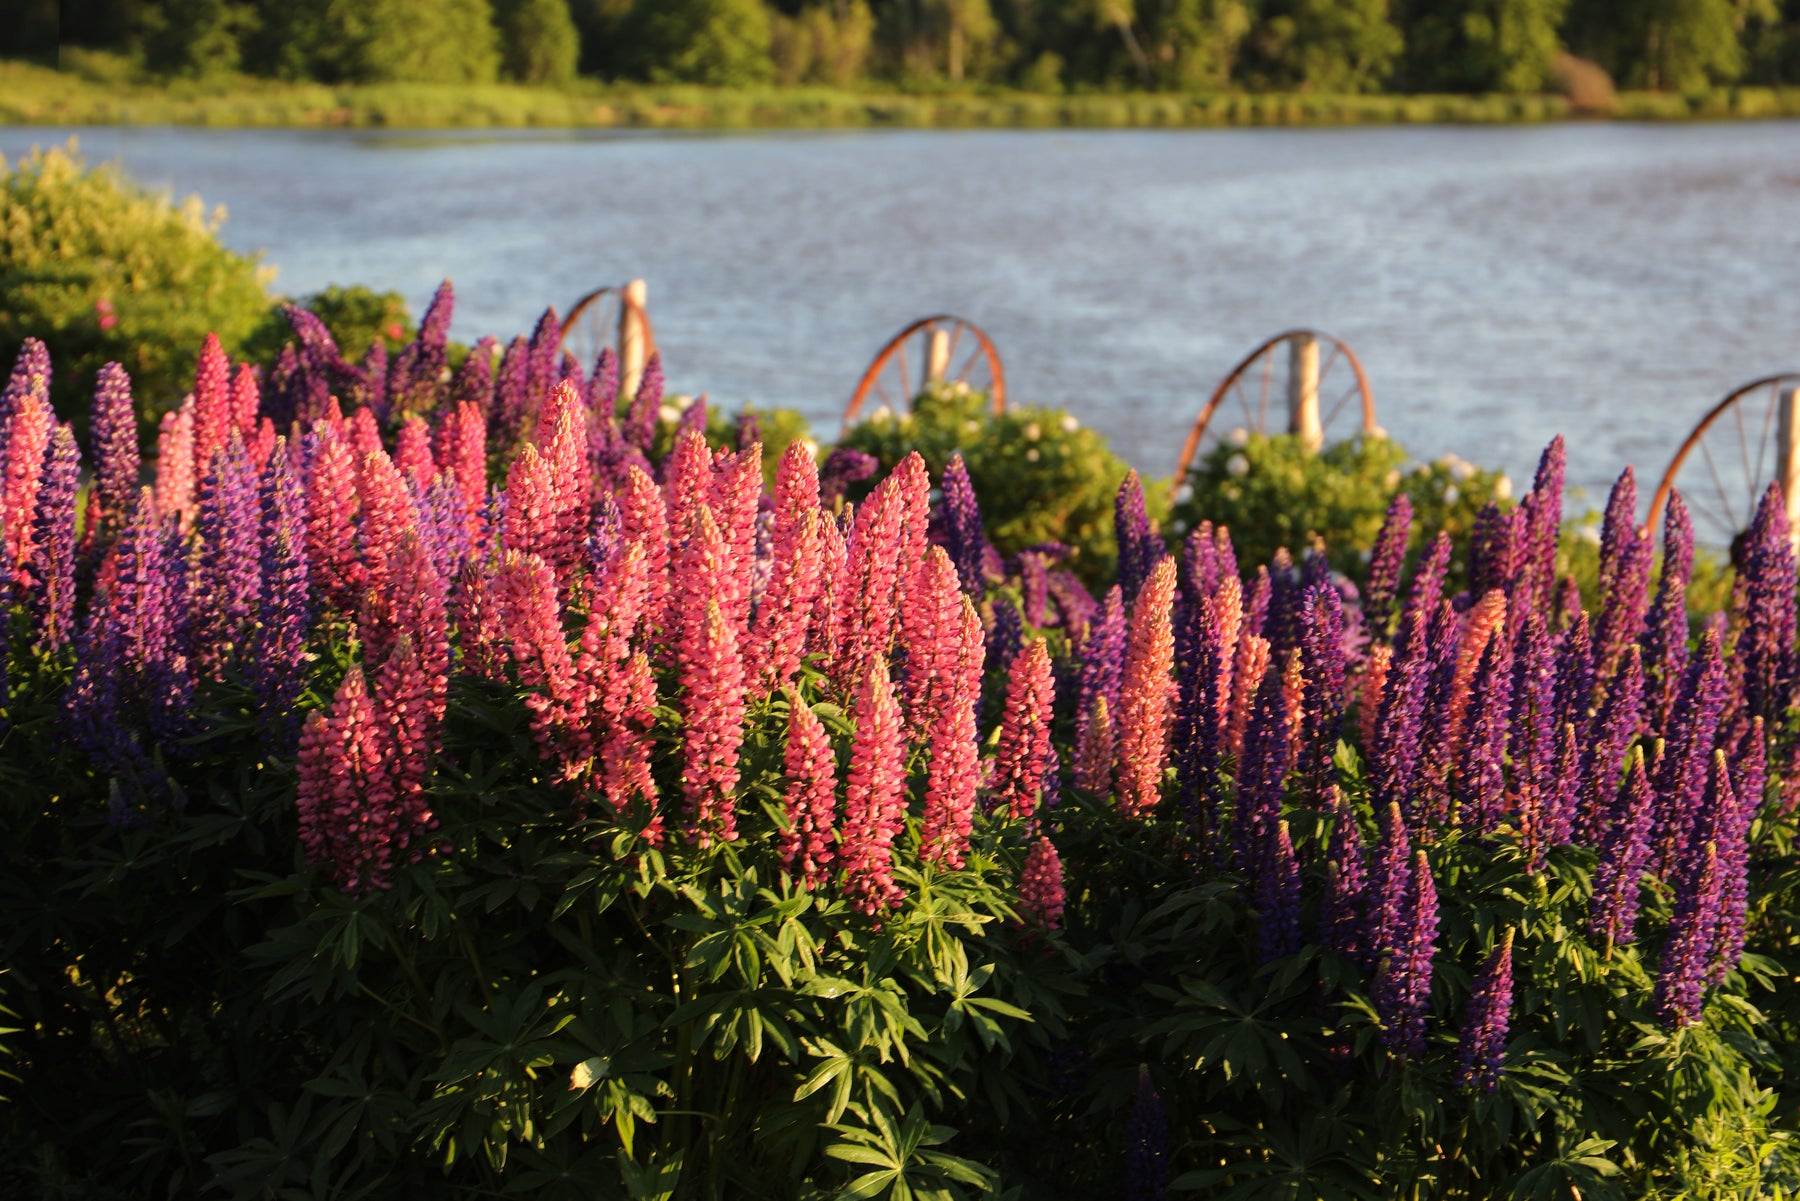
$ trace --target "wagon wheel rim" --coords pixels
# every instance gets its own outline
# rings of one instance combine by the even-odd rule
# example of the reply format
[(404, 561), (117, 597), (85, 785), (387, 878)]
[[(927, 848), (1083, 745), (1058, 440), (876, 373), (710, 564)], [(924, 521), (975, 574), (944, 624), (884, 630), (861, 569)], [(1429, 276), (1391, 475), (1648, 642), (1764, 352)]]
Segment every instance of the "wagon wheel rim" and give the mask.
[(1685, 479), (1679, 491), (1693, 518), (1697, 534), (1711, 535), (1710, 544), (1729, 546), (1733, 538), (1752, 524), (1757, 506), (1770, 481), (1779, 477), (1777, 417), (1783, 392), (1800, 387), (1800, 373), (1786, 372), (1758, 378), (1727, 393), (1698, 420), (1669, 462), (1654, 493), (1643, 530), (1646, 537), (1655, 535), (1670, 497), (1675, 492), (1678, 479)]
[(633, 298), (623, 285), (606, 285), (594, 289), (583, 296), (569, 310), (559, 328), (559, 347), (574, 355), (591, 377), (602, 349), (611, 349), (616, 359), (620, 357), (619, 327), (622, 316), (627, 313), (635, 315), (644, 336), (646, 358), (657, 351), (655, 332), (646, 309)]
[(1286, 330), (1265, 340), (1236, 364), (1216, 386), (1194, 422), (1183, 445), (1170, 487), (1180, 490), (1209, 432), (1217, 439), (1222, 409), (1227, 416), (1240, 416), (1242, 428), (1268, 433), (1271, 408), (1278, 408), (1276, 381), (1278, 374), (1285, 382), (1285, 370), (1278, 365), (1280, 347), (1307, 337), (1317, 342), (1321, 353), (1318, 380), (1320, 428), (1328, 435), (1355, 419), (1357, 432), (1367, 435), (1378, 430), (1373, 394), (1364, 367), (1353, 349), (1341, 339), (1318, 330), (1300, 328)]
[(997, 416), (1005, 411), (1006, 389), (1003, 363), (989, 335), (973, 322), (952, 314), (936, 314), (910, 322), (884, 344), (862, 374), (844, 411), (843, 426), (847, 431), (870, 400), (891, 409), (910, 410), (912, 400), (927, 382), (926, 351), (934, 334), (941, 332), (946, 336), (942, 380), (964, 383), (990, 394), (991, 411)]

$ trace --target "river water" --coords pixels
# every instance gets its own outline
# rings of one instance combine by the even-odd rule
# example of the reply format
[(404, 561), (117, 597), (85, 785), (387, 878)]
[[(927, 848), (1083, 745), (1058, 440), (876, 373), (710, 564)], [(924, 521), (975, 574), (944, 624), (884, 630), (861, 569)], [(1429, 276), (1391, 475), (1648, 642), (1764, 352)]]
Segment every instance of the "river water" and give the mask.
[(1265, 336), (1296, 325), (1327, 330), (1355, 347), (1369, 373), (1381, 424), (1421, 459), (1454, 453), (1527, 479), (1539, 447), (1560, 430), (1570, 438), (1570, 477), (1597, 508), (1612, 477), (1629, 461), (1651, 485), (1689, 426), (1719, 395), (1761, 374), (1800, 369), (1800, 122), (1724, 124), (1166, 131), (897, 131), (710, 135), (545, 131), (435, 133), (199, 130), (150, 128), (0, 129), (0, 153), (78, 135), (89, 160), (116, 160), (138, 180), (228, 207), (223, 240), (280, 267), (276, 287), (293, 295), (351, 281), (403, 292), (417, 311), (444, 276), (458, 289), (456, 337), (526, 331), (546, 304), (563, 310), (592, 286), (643, 276), (672, 387), (715, 399), (797, 407), (828, 437), (862, 368), (892, 331), (926, 313), (957, 312), (986, 328), (1004, 358), (1012, 401), (1066, 406), (1148, 474), (1169, 472), (1186, 429), (1216, 381)]

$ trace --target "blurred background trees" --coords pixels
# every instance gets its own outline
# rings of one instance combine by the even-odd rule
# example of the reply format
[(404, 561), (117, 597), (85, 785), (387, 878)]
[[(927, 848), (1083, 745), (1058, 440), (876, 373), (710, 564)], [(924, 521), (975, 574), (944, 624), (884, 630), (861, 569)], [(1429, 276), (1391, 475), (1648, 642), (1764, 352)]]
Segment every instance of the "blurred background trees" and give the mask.
[(115, 52), (154, 77), (206, 78), (238, 73), (329, 82), (508, 80), (555, 86), (579, 78), (733, 85), (895, 85), (912, 88), (1000, 85), (1047, 91), (1534, 92), (1554, 86), (1563, 54), (1590, 62), (1623, 88), (1686, 92), (1733, 84), (1769, 86), (1800, 84), (1800, 0), (64, 0), (60, 8), (51, 0), (24, 0), (23, 17), (0, 34), (0, 54), (48, 59), (58, 43)]

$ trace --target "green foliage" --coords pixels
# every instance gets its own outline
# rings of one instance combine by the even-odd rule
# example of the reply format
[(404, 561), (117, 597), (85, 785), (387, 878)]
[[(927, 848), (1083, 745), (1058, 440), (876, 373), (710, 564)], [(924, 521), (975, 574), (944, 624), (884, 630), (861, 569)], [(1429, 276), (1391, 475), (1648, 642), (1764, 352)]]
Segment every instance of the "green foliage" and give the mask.
[(269, 34), (260, 47), (263, 68), (284, 76), (314, 78), (326, 82), (388, 82), (483, 83), (497, 79), (500, 59), (499, 42), (488, 0), (266, 0), (262, 12)]
[(132, 377), (140, 412), (152, 418), (176, 404), (191, 381), (194, 352), (206, 333), (215, 331), (228, 351), (235, 352), (268, 313), (267, 273), (256, 261), (227, 250), (215, 238), (224, 210), (207, 211), (196, 196), (178, 205), (133, 186), (108, 166), (89, 170), (72, 147), (32, 152), (15, 164), (0, 163), (4, 212), (0, 216), (0, 345), (15, 347), (26, 336), (38, 337), (48, 345), (56, 368), (54, 396), (59, 413), (83, 424), (96, 370), (107, 361), (120, 361)]
[[(1068, 566), (1092, 584), (1111, 577), (1117, 557), (1112, 525), (1115, 496), (1129, 469), (1097, 435), (1061, 409), (1010, 406), (1000, 415), (990, 413), (988, 397), (959, 385), (938, 385), (920, 395), (906, 415), (879, 411), (847, 430), (840, 445), (875, 455), (884, 474), (915, 449), (936, 477), (954, 452), (962, 454), (981, 509), (989, 540), (1003, 554), (1012, 554), (1041, 542), (1060, 541), (1074, 550)], [(1146, 494), (1155, 505), (1164, 490), (1148, 486)]]
[(1420, 4), (1406, 24), (1405, 77), (1409, 85), (1420, 90), (1524, 93), (1543, 90), (1549, 80), (1551, 66), (1561, 48), (1557, 31), (1569, 0), (1461, 0), (1451, 4)]
[(1384, 437), (1359, 437), (1310, 453), (1297, 436), (1248, 433), (1222, 441), (1189, 472), (1181, 498), (1172, 510), (1172, 533), (1180, 536), (1204, 519), (1229, 528), (1241, 563), (1252, 566), (1268, 562), (1277, 547), (1286, 547), (1296, 561), (1321, 538), (1335, 569), (1357, 577), (1395, 491), (1405, 491), (1414, 506), (1414, 550), (1439, 530), (1450, 533), (1459, 548), (1458, 562), (1476, 515), (1487, 503), (1510, 495), (1510, 485), (1500, 473), (1480, 469), (1452, 455), (1428, 464), (1409, 464), (1404, 447)]
[(1257, 22), (1250, 34), (1249, 77), (1260, 88), (1347, 94), (1379, 90), (1397, 64), (1403, 45), (1402, 33), (1388, 18), (1388, 0), (1273, 0), (1260, 9)]
[(572, 81), (576, 74), (580, 52), (579, 37), (566, 0), (505, 0), (497, 7), (502, 38), (502, 63), (507, 78), (530, 84), (563, 85)]
[(637, 73), (656, 82), (682, 82), (734, 87), (762, 84), (773, 78), (770, 15), (760, 0), (638, 0), (631, 17), (631, 39), (637, 60)]
[(145, 65), (158, 73), (195, 78), (213, 78), (229, 75), (241, 66), (241, 43), (256, 24), (254, 6), (234, 0), (179, 0), (181, 2), (139, 9), (139, 38)]

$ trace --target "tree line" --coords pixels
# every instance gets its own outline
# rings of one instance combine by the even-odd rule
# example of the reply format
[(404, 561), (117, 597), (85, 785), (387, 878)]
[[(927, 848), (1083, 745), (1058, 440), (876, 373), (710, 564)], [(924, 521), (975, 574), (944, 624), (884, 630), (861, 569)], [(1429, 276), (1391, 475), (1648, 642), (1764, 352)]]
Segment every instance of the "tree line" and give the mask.
[(46, 40), (129, 53), (156, 75), (203, 76), (232, 72), (331, 83), (410, 81), (567, 83), (579, 78), (730, 85), (1003, 85), (1048, 92), (1075, 90), (1390, 92), (1534, 92), (1550, 87), (1573, 55), (1605, 71), (1618, 87), (1691, 92), (1727, 84), (1800, 84), (1800, 0), (61, 0), (27, 0), (9, 41)]

